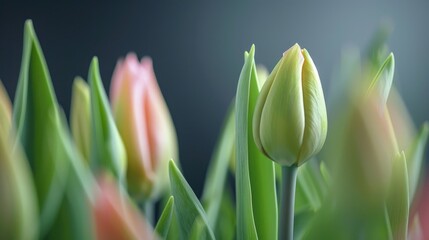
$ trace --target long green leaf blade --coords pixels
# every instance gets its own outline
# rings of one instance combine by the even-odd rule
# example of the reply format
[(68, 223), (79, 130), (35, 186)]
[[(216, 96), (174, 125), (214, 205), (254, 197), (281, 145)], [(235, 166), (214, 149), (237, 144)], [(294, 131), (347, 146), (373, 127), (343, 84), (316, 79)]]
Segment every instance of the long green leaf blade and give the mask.
[(211, 227), (214, 228), (216, 224), (221, 203), (227, 175), (230, 160), (232, 156), (235, 142), (235, 115), (234, 106), (231, 106), (228, 112), (227, 116), (220, 138), (209, 166), (202, 199), (202, 203), (206, 211), (208, 220)]
[(278, 231), (278, 212), (277, 203), (276, 184), (274, 162), (267, 158), (257, 147), (253, 137), (253, 126), (252, 122), (257, 99), (259, 94), (258, 82), (255, 63), (253, 60), (252, 67), (252, 71), (250, 77), (250, 83), (248, 97), (248, 119), (247, 128), (248, 144), (249, 178), (250, 178), (253, 210), (255, 225), (259, 239), (277, 239)]
[(33, 28), (32, 22), (29, 19), (25, 24), (23, 53), (20, 73), (17, 91), (15, 95), (15, 105), (13, 111), (13, 118), (17, 131), (17, 140), (21, 143), (26, 154), (32, 170), (36, 188), (40, 213), (40, 227), (41, 237), (49, 229), (55, 217), (63, 197), (68, 174), (68, 161), (63, 157), (58, 144), (59, 133), (53, 128), (55, 121), (59, 118), (58, 105), (54, 92), (49, 73), (39, 42)]
[(249, 117), (249, 95), (251, 79), (254, 65), (254, 47), (253, 45), (249, 53), (245, 52), (245, 62), (241, 72), (238, 84), (236, 98), (236, 196), (237, 218), (237, 240), (251, 240), (258, 239), (253, 213), (251, 188), (249, 172), (249, 149), (248, 144), (249, 134), (248, 129)]
[(126, 154), (124, 145), (114, 121), (110, 108), (107, 96), (100, 77), (98, 59), (93, 57), (88, 76), (88, 80), (90, 85), (91, 110), (92, 114), (91, 119), (92, 138), (91, 143), (91, 163), (95, 169), (104, 168), (110, 170), (118, 179), (122, 184), (125, 178), (126, 162)]
[(205, 238), (210, 239), (215, 239), (214, 235), (210, 227), (204, 210), (201, 204), (189, 185), (175, 164), (174, 161), (170, 160), (169, 167), (170, 182), (172, 195), (174, 196), (175, 202), (174, 206), (175, 210), (177, 216), (180, 229), (181, 239), (189, 239), (195, 231), (193, 231), (195, 228), (194, 224), (196, 223), (205, 225), (205, 229), (201, 233), (205, 235)]

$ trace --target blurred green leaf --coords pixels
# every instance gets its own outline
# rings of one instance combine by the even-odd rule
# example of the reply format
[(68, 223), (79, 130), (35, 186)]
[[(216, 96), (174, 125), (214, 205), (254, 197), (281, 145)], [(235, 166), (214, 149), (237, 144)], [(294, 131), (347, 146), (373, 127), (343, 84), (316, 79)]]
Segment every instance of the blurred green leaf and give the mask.
[(373, 36), (366, 50), (365, 58), (366, 58), (371, 69), (369, 70), (377, 71), (382, 63), (388, 51), (387, 41), (393, 29), (391, 22), (383, 22)]
[(206, 211), (208, 220), (211, 228), (214, 228), (218, 218), (219, 209), (221, 204), (223, 192), (227, 176), (229, 163), (232, 155), (235, 142), (235, 119), (234, 104), (229, 109), (224, 125), (222, 128), (221, 135), (216, 147), (211, 161), (209, 166), (203, 193), (202, 198), (202, 204)]
[(386, 104), (392, 85), (394, 73), (395, 64), (394, 57), (393, 53), (390, 53), (377, 73), (375, 77), (371, 83), (369, 89), (369, 91), (377, 91), (380, 95), (382, 98), (384, 104)]
[(295, 212), (299, 212), (305, 210), (310, 210), (315, 213), (321, 206), (324, 192), (326, 187), (318, 166), (318, 161), (314, 160), (307, 163), (298, 168), (298, 177), (297, 181), (295, 207)]
[(227, 240), (231, 240), (235, 239), (236, 221), (235, 210), (233, 200), (230, 191), (227, 189), (225, 189), (222, 195), (222, 199), (220, 207), (219, 213), (222, 217), (217, 219), (215, 230), (215, 235), (218, 239)]
[[(46, 239), (94, 239), (94, 228), (92, 218), (91, 205), (93, 198), (95, 182), (88, 168), (83, 165), (84, 163), (77, 151), (66, 126), (67, 126), (65, 114), (62, 111), (59, 119), (52, 119), (53, 125), (52, 127), (58, 135), (57, 149), (58, 153), (70, 163), (70, 166), (65, 193), (61, 206), (53, 225), (47, 232)], [(52, 113), (49, 117), (54, 117)]]
[(54, 126), (59, 117), (58, 106), (45, 60), (33, 27), (32, 23), (29, 19), (25, 24), (23, 53), (20, 74), (17, 89), (15, 96), (15, 103), (13, 111), (13, 118), (17, 131), (17, 139), (22, 145), (28, 158), (32, 170), (36, 188), (40, 213), (40, 225), (41, 237), (49, 229), (52, 224), (64, 195), (64, 191), (68, 175), (69, 162), (64, 157), (59, 149), (59, 134)]
[(251, 119), (249, 119), (249, 104), (250, 88), (254, 64), (254, 47), (253, 45), (249, 53), (245, 52), (245, 62), (241, 71), (237, 89), (236, 100), (236, 181), (236, 196), (237, 218), (237, 240), (251, 240), (258, 239), (254, 218), (252, 203), (252, 196), (249, 172), (249, 148), (248, 140), (251, 135), (249, 135), (249, 128), (248, 124)]
[[(181, 239), (189, 239), (194, 232), (194, 224), (197, 222), (204, 225), (204, 231), (201, 233), (208, 239), (215, 239), (214, 235), (210, 227), (203, 208), (201, 204), (196, 196), (175, 164), (174, 161), (170, 160), (169, 167), (170, 182), (171, 188), (171, 192), (174, 197), (175, 202), (174, 206), (180, 228)], [(200, 227), (196, 226), (197, 230)], [(198, 221), (197, 219), (202, 219)]]
[(170, 197), (164, 208), (164, 209), (156, 225), (155, 230), (155, 231), (162, 239), (166, 239), (168, 235), (169, 230), (173, 214), (174, 208), (174, 198), (175, 197), (171, 196)]
[(408, 178), (407, 164), (405, 154), (403, 151), (400, 155), (396, 156), (393, 162), (392, 175), (391, 188), (390, 186), (389, 196), (386, 203), (392, 232), (394, 239), (407, 239), (407, 234), (409, 213)]
[(409, 193), (410, 205), (411, 205), (415, 195), (421, 177), (422, 167), (424, 160), (424, 153), (429, 133), (429, 123), (425, 122), (422, 126), (418, 134), (415, 138), (408, 150), (407, 148), (406, 154), (409, 184)]
[(91, 110), (92, 116), (91, 127), (92, 131), (91, 146), (91, 163), (98, 171), (101, 167), (110, 170), (118, 179), (120, 183), (124, 183), (126, 167), (126, 154), (124, 145), (114, 121), (107, 96), (100, 77), (98, 59), (93, 57), (88, 75), (88, 79), (90, 87), (91, 97)]

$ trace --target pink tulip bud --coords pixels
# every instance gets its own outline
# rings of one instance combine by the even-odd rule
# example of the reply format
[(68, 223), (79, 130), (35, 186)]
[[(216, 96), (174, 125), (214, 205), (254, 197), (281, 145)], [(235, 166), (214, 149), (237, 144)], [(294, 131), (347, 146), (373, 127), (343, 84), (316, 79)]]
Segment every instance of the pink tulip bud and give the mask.
[(175, 129), (168, 109), (159, 87), (154, 73), (151, 58), (145, 57), (139, 62), (135, 54), (130, 53), (125, 59), (118, 62), (113, 75), (110, 94), (114, 116), (120, 133), (125, 145), (127, 153), (127, 178), (129, 190), (133, 194), (137, 194), (146, 198), (153, 198), (160, 194), (168, 185), (168, 161), (171, 159), (177, 160), (177, 139)]
[(139, 213), (139, 209), (136, 209), (125, 195), (121, 195), (114, 180), (107, 175), (104, 175), (98, 179), (99, 190), (97, 193), (93, 209), (93, 214), (95, 222), (96, 234), (97, 239), (157, 239), (152, 228)]

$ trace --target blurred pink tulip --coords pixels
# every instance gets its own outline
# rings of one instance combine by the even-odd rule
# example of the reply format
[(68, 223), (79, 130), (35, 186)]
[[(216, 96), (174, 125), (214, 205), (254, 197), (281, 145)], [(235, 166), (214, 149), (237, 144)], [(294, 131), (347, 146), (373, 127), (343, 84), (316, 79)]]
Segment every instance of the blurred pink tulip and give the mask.
[(131, 239), (144, 239), (148, 240), (153, 239), (157, 239), (152, 228), (139, 213), (139, 210), (135, 208), (126, 196), (122, 195), (117, 188), (117, 184), (108, 175), (104, 175), (98, 179), (99, 190), (96, 196), (93, 210), (93, 214), (95, 222), (97, 239), (109, 240), (124, 239), (124, 240)]
[(177, 161), (177, 139), (175, 129), (168, 109), (159, 87), (153, 70), (152, 61), (149, 57), (145, 57), (139, 62), (135, 54), (130, 53), (125, 59), (118, 62), (113, 75), (110, 94), (114, 116), (120, 133), (126, 147), (127, 155), (127, 179), (130, 192), (134, 195), (138, 195), (144, 198), (154, 198), (164, 191), (168, 185), (168, 161), (172, 159)]
[(409, 221), (410, 222), (409, 227), (408, 239), (413, 240), (422, 240), (429, 239), (429, 177), (425, 175), (425, 179), (422, 182), (421, 188), (416, 195), (416, 200), (412, 207), (410, 216)]

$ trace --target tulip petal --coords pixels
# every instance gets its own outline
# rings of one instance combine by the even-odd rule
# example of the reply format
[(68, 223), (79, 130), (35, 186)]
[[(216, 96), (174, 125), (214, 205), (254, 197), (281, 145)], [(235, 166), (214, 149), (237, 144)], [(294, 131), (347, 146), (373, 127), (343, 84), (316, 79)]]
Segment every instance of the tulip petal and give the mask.
[(327, 133), (327, 115), (323, 91), (317, 70), (307, 50), (303, 48), (302, 53), (305, 60), (302, 69), (302, 87), (304, 103), (305, 127), (303, 141), (300, 151), (298, 161), (298, 165), (302, 165), (307, 160), (320, 151), (324, 144)]
[(11, 128), (12, 122), (11, 124), (12, 118), (12, 105), (8, 95), (0, 79), (0, 124), (0, 129), (3, 133), (7, 133), (8, 134)]
[(0, 80), (0, 201), (1, 205), (0, 212), (0, 239), (16, 239), (21, 240), (38, 238), (38, 219), (37, 198), (34, 183), (32, 180), (31, 170), (23, 151), (19, 143), (14, 143), (14, 132), (11, 128), (11, 104), (8, 96)]
[(261, 116), (261, 132), (263, 128), (263, 134), (260, 133), (262, 145), (271, 158), (282, 165), (289, 166), (296, 164), (301, 145), (303, 140), (305, 121), (302, 87), (301, 81), (302, 77), (301, 71), (304, 60), (299, 45), (296, 44), (283, 54), (282, 62), (277, 72), (270, 89), (263, 108)]
[(71, 103), (70, 122), (73, 138), (77, 148), (80, 152), (86, 163), (89, 163), (90, 157), (90, 136), (91, 130), (90, 126), (91, 122), (91, 118), (90, 91), (89, 86), (82, 78), (78, 77), (73, 81), (72, 99)]
[(407, 164), (404, 152), (396, 156), (393, 162), (392, 175), (392, 179), (390, 189), (389, 196), (386, 202), (388, 213), (389, 218), (393, 236), (394, 239), (406, 239), (408, 234), (407, 233), (408, 228), (409, 208), (408, 183)]

